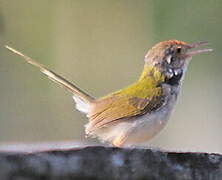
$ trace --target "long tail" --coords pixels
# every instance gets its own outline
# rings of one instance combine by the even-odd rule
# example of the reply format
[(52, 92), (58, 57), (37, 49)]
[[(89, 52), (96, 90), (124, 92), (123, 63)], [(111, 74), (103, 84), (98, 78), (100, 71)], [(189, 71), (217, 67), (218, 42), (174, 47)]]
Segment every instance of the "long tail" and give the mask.
[(51, 70), (50, 70), (43, 65), (38, 63), (31, 58), (20, 52), (16, 50), (11, 47), (7, 46), (5, 46), (7, 49), (16, 54), (20, 56), (28, 63), (36, 67), (44, 74), (50, 79), (65, 88), (72, 93), (76, 98), (76, 96), (79, 97), (87, 103), (89, 104), (93, 102), (94, 100), (94, 98), (89, 95), (79, 88), (61, 76)]

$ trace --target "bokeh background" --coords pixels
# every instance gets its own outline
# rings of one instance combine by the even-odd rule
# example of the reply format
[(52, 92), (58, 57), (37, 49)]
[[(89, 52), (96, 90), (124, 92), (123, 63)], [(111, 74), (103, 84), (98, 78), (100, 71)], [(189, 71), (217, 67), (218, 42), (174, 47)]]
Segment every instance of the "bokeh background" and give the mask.
[(173, 115), (165, 129), (151, 141), (143, 145), (158, 147), (169, 150), (222, 152), (222, 97), (221, 93), (222, 85), (222, 41), (221, 37), (222, 29), (222, 0), (203, 1), (199, 0), (195, 1), (190, 0), (184, 1), (171, 0), (167, 1), (155, 0), (93, 0), (62, 0), (41, 0), (35, 1), (25, 0), (13, 1), (0, 0), (0, 117), (0, 144), (15, 143), (29, 143), (55, 141), (70, 141), (91, 144), (99, 141), (91, 139), (85, 139), (83, 126), (87, 121), (85, 116), (76, 111), (70, 94), (49, 80), (35, 69), (4, 48), (5, 43), (20, 50), (64, 76), (94, 96), (98, 97), (128, 85), (137, 79), (142, 69), (144, 56), (149, 48), (157, 42), (170, 39), (182, 40), (190, 43), (205, 40), (209, 41), (215, 52), (196, 56), (189, 67), (184, 81), (182, 92)]

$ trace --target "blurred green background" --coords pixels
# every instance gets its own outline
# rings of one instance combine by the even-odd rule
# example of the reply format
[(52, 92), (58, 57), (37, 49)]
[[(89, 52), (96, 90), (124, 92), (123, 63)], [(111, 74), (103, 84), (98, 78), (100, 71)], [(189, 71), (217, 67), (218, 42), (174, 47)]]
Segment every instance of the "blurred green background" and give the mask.
[(84, 138), (84, 130), (83, 126), (87, 121), (86, 117), (75, 110), (71, 95), (39, 73), (36, 69), (28, 65), (17, 56), (10, 53), (3, 46), (7, 44), (20, 50), (64, 76), (94, 96), (101, 96), (130, 84), (137, 79), (142, 69), (144, 56), (149, 48), (157, 42), (170, 39), (178, 39), (189, 43), (206, 40), (210, 42), (210, 46), (214, 49), (213, 53), (203, 54), (196, 56), (190, 65), (183, 84), (182, 92), (173, 115), (166, 127), (161, 133), (145, 145), (158, 147), (170, 150), (222, 152), (222, 97), (221, 93), (222, 85), (222, 53), (221, 49), (222, 45), (221, 35), (222, 31), (222, 0), (202, 1), (183, 1), (171, 0), (167, 1), (155, 0), (93, 0), (62, 0), (44, 0), (32, 1), (28, 0), (12, 1), (0, 0), (0, 93), (0, 144), (16, 142), (26, 143), (30, 142), (63, 141), (67, 140), (90, 143), (99, 141)]

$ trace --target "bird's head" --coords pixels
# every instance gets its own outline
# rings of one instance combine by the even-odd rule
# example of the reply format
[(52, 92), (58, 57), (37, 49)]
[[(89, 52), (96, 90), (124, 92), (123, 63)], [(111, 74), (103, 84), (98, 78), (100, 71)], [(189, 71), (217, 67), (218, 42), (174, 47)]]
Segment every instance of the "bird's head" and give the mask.
[(201, 42), (190, 44), (188, 44), (184, 42), (176, 40), (167, 40), (169, 41), (164, 41), (157, 44), (151, 48), (148, 52), (145, 57), (145, 62), (157, 68), (163, 75), (164, 76), (169, 80), (173, 78), (176, 78), (180, 80), (183, 75), (185, 71), (189, 61), (192, 57), (193, 55), (201, 53), (206, 52), (212, 51), (212, 49), (205, 49), (193, 50), (193, 49), (203, 45), (207, 45), (209, 43), (205, 42)]

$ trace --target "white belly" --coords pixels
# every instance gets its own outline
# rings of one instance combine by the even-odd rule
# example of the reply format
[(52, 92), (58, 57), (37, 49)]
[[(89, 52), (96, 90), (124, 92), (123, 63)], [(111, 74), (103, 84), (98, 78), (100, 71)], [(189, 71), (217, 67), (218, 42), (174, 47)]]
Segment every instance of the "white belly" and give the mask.
[(148, 113), (140, 117), (135, 119), (134, 123), (132, 125), (132, 130), (129, 135), (125, 143), (128, 144), (133, 144), (142, 142), (147, 141), (156, 135), (163, 129), (167, 122), (173, 109), (176, 100), (176, 96), (174, 96), (168, 103), (159, 110), (150, 114), (148, 114)]
[(148, 113), (142, 116), (135, 118), (135, 119), (132, 125), (132, 129), (125, 143), (126, 144), (133, 144), (142, 142), (146, 141), (150, 139), (156, 135), (163, 129), (167, 122), (170, 116), (176, 102), (179, 90), (179, 87), (172, 89), (171, 87), (167, 86), (165, 88), (165, 93), (167, 94), (164, 105), (158, 110), (154, 112), (151, 114)]

